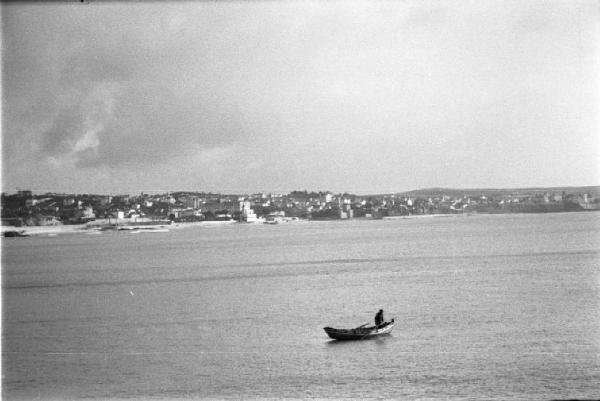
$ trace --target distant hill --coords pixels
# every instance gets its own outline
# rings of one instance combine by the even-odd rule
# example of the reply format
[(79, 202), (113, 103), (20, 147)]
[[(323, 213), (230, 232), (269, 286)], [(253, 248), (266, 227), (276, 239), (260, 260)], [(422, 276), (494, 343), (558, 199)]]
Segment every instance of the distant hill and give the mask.
[(471, 197), (482, 196), (494, 196), (549, 193), (558, 194), (566, 193), (567, 194), (582, 194), (586, 193), (592, 197), (600, 196), (600, 186), (583, 186), (579, 187), (543, 187), (521, 188), (471, 188), (467, 189), (447, 188), (428, 188), (394, 193), (400, 195), (411, 197), (433, 197), (445, 195), (453, 197), (467, 196)]

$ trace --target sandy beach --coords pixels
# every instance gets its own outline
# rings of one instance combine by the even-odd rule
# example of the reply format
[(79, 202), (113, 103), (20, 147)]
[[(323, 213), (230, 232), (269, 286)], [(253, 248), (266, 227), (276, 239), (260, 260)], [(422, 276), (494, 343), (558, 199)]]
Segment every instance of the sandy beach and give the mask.
[[(33, 236), (34, 235), (58, 235), (69, 234), (88, 233), (98, 231), (101, 227), (105, 227), (109, 224), (108, 220), (97, 220), (89, 223), (76, 225), (29, 226), (23, 226), (19, 227), (13, 226), (0, 226), (0, 232), (3, 237), (5, 232), (15, 231), (25, 235)], [(235, 221), (207, 221), (205, 222), (179, 223), (173, 224), (157, 225), (147, 226), (157, 229), (176, 229), (203, 226), (217, 226), (238, 223)], [(116, 221), (113, 219), (110, 224), (117, 224), (122, 227), (136, 228), (140, 229), (146, 226), (130, 226), (131, 220), (124, 220)]]

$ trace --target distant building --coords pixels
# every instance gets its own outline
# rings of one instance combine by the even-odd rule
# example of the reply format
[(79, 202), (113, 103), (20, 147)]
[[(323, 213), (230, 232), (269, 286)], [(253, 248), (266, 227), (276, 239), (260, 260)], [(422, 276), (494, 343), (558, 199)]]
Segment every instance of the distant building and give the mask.
[(32, 226), (47, 226), (62, 225), (62, 222), (54, 216), (37, 215), (35, 216), (30, 216), (25, 219), (25, 225)]
[(240, 202), (240, 207), (241, 215), (240, 217), (241, 221), (247, 222), (249, 223), (253, 222), (257, 222), (259, 220), (256, 214), (252, 208), (251, 207), (251, 203), (248, 201), (242, 201), (244, 202)]
[(187, 208), (198, 209), (200, 208), (202, 203), (200, 198), (193, 196), (187, 196), (184, 203)]
[(220, 221), (230, 221), (232, 220), (232, 216), (229, 212), (228, 210), (220, 210), (215, 212), (215, 220)]
[(101, 206), (105, 206), (111, 203), (112, 201), (112, 196), (108, 195), (104, 195), (106, 196), (99, 196), (98, 200)]
[(92, 207), (87, 206), (89, 207), (85, 207), (82, 212), (82, 219), (89, 220), (94, 220), (96, 216), (92, 208)]
[(111, 218), (122, 219), (124, 219), (125, 215), (124, 211), (118, 210), (113, 212), (110, 215)]
[(121, 196), (116, 196), (113, 198), (113, 202), (118, 203), (120, 203), (128, 205), (130, 202), (130, 196), (128, 195), (119, 195)]
[(30, 190), (18, 190), (17, 192), (17, 196), (23, 198), (31, 198), (32, 196), (32, 191)]

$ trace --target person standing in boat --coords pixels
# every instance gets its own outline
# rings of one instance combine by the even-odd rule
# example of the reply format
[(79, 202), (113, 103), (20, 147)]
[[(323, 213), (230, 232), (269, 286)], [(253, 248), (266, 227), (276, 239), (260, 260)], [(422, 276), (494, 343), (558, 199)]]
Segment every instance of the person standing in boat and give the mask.
[(384, 321), (383, 311), (384, 310), (380, 309), (375, 316), (375, 325), (377, 326), (381, 325)]

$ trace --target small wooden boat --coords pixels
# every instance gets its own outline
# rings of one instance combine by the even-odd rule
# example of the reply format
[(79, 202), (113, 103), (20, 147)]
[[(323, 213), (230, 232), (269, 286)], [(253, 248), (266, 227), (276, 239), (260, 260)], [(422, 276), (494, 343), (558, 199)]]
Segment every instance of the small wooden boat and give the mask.
[(368, 326), (364, 325), (353, 329), (339, 329), (328, 327), (324, 327), (324, 330), (330, 338), (337, 340), (360, 340), (367, 339), (383, 335), (389, 334), (392, 330), (394, 326), (394, 318), (391, 321), (385, 322), (378, 326)]

